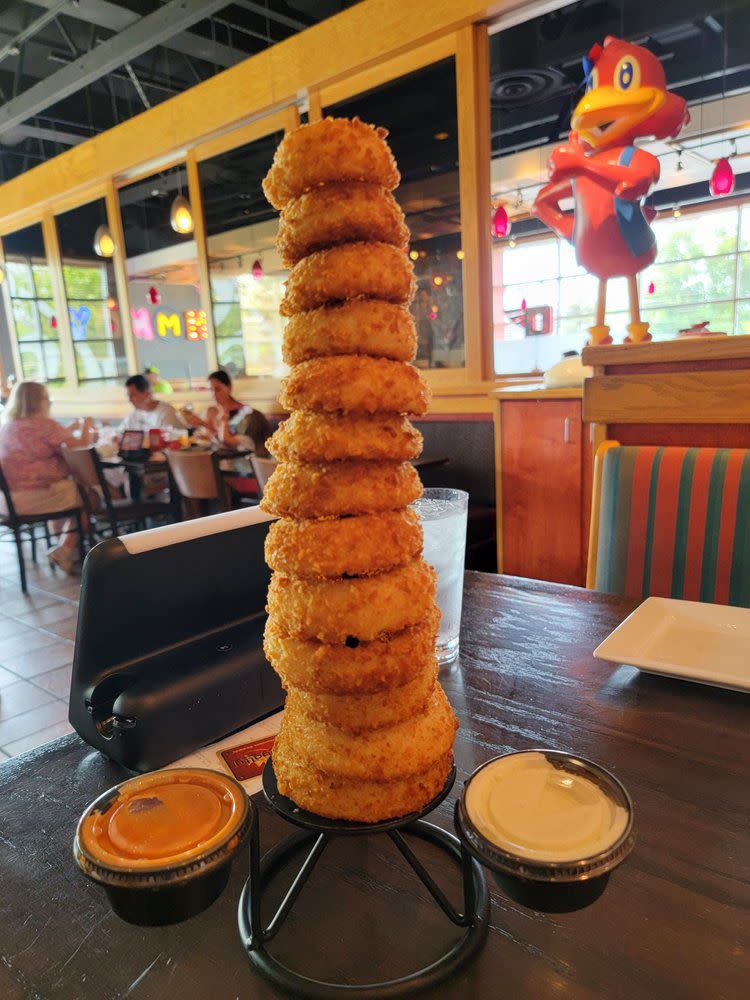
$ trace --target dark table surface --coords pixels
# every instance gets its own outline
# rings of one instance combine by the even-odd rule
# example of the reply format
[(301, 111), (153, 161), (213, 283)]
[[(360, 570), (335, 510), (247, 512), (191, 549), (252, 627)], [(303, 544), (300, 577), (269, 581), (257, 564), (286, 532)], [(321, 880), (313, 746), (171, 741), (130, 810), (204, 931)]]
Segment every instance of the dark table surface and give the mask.
[[(461, 722), (455, 748), (460, 783), (481, 762), (502, 751), (540, 746), (572, 750), (612, 769), (631, 791), (636, 807), (638, 839), (633, 855), (612, 876), (605, 894), (587, 910), (561, 915), (538, 914), (509, 901), (492, 883), (491, 935), (476, 961), (431, 995), (452, 1000), (501, 998), (539, 1000), (549, 997), (726, 1000), (748, 996), (750, 970), (750, 698), (741, 694), (641, 674), (633, 669), (594, 660), (590, 651), (633, 607), (629, 602), (568, 587), (467, 573), (460, 665), (442, 679)], [(236, 862), (228, 890), (209, 910), (183, 924), (161, 929), (138, 929), (113, 916), (101, 890), (78, 874), (70, 851), (77, 818), (89, 801), (126, 774), (72, 735), (0, 766), (0, 996), (5, 1000), (40, 998), (232, 1000), (276, 995), (251, 970), (238, 942), (236, 907), (247, 869), (245, 857)], [(273, 946), (275, 953), (308, 974), (353, 980), (403, 974), (435, 957), (455, 932), (385, 838), (340, 840), (329, 847)], [(263, 850), (291, 830), (264, 808), (260, 818)], [(422, 856), (449, 890), (457, 883), (447, 863), (425, 846)], [(432, 817), (438, 824), (451, 829), (454, 792)]]

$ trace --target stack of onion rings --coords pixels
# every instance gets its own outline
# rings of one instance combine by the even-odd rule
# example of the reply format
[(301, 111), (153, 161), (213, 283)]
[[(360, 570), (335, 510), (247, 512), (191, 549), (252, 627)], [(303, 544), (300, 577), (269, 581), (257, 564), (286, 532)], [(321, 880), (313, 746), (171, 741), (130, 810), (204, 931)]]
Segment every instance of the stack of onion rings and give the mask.
[(280, 311), (290, 318), (284, 336), (284, 358), (292, 367), (279, 400), (292, 413), (268, 442), (278, 464), (265, 487), (262, 507), (281, 518), (269, 528), (265, 557), (272, 571), (264, 649), (288, 693), (282, 727), (272, 754), (280, 790), (302, 807), (329, 817), (371, 822), (418, 810), (439, 792), (449, 774), (457, 722), (437, 681), (435, 646), (439, 617), (435, 603), (436, 573), (421, 559), (422, 529), (410, 505), (421, 493), (421, 482), (411, 462), (421, 451), (421, 437), (406, 416), (426, 412), (430, 394), (419, 372), (408, 363), (415, 356), (416, 328), (407, 307), (414, 293), (413, 266), (404, 251), (408, 239), (403, 214), (391, 193), (400, 179), (383, 131), (355, 120), (328, 119), (293, 130), (280, 145), (264, 184), (265, 195), (282, 213), (276, 246), (291, 269)]

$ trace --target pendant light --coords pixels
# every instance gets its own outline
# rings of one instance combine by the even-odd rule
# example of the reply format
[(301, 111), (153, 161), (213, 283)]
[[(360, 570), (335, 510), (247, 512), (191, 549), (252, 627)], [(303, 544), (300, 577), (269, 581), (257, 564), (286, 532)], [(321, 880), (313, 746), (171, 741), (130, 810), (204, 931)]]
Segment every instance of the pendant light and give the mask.
[(717, 162), (715, 166), (709, 182), (709, 188), (712, 196), (717, 197), (728, 195), (733, 191), (735, 184), (735, 177), (734, 172), (728, 158), (721, 157)]
[(102, 224), (96, 230), (94, 236), (93, 248), (97, 256), (104, 258), (112, 258), (114, 253), (115, 245), (111, 232), (106, 224)]
[(263, 277), (264, 273), (262, 263), (260, 259), (256, 259), (252, 265), (251, 270), (252, 277), (257, 280)]
[(499, 203), (493, 212), (492, 217), (491, 231), (493, 236), (497, 238), (504, 238), (510, 233), (511, 227), (511, 222), (506, 209), (502, 203)]
[(170, 214), (170, 224), (174, 231), (180, 234), (184, 235), (192, 233), (194, 229), (194, 222), (191, 207), (189, 201), (180, 193), (172, 203)]

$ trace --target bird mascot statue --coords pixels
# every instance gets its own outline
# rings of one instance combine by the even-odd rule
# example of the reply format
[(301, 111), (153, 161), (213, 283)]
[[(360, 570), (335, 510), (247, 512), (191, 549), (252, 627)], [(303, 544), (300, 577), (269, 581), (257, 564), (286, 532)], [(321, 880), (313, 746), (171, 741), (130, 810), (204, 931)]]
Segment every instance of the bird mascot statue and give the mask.
[[(664, 71), (659, 60), (648, 50), (610, 36), (601, 45), (594, 45), (583, 62), (587, 89), (573, 112), (568, 142), (555, 148), (549, 159), (549, 182), (540, 191), (531, 210), (546, 225), (573, 244), (578, 263), (599, 279), (595, 324), (589, 331), (592, 345), (613, 342), (605, 323), (606, 285), (609, 278), (624, 276), (628, 279), (630, 318), (627, 341), (637, 342), (651, 339), (647, 323), (641, 322), (638, 295), (637, 274), (652, 263), (656, 256), (656, 242), (650, 224), (656, 213), (643, 202), (660, 177), (659, 158), (635, 145), (636, 139), (675, 137), (689, 119), (685, 100), (667, 90)], [(561, 210), (560, 202), (571, 197), (575, 203), (572, 213)]]

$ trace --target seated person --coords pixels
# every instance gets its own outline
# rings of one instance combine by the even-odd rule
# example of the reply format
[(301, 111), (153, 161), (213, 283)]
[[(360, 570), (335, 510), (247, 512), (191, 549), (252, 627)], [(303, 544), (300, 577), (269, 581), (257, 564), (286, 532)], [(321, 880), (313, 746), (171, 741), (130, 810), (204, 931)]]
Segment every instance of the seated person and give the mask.
[(169, 382), (165, 379), (161, 377), (159, 369), (155, 366), (147, 366), (144, 371), (144, 375), (149, 383), (153, 393), (164, 395), (172, 394), (174, 390)]
[[(11, 392), (0, 429), (0, 461), (17, 514), (40, 514), (81, 507), (81, 499), (76, 485), (69, 475), (68, 468), (62, 456), (61, 448), (88, 446), (96, 436), (90, 418), (65, 428), (50, 417), (50, 401), (45, 385), (29, 381), (22, 381), (15, 384)], [(74, 571), (78, 553), (78, 538), (74, 520), (52, 521), (49, 529), (61, 539), (48, 553), (50, 561), (69, 574)], [(4, 497), (0, 496), (0, 506), (5, 514)]]
[(209, 387), (213, 395), (216, 405), (208, 409), (206, 418), (202, 419), (193, 413), (184, 413), (185, 420), (194, 427), (205, 427), (222, 443), (228, 447), (244, 450), (251, 450), (260, 457), (268, 457), (265, 443), (271, 432), (270, 424), (264, 414), (250, 406), (244, 404), (232, 396), (232, 380), (224, 370), (217, 370), (209, 375)]
[(119, 429), (120, 434), (127, 430), (142, 431), (146, 433), (152, 429), (172, 428), (183, 429), (184, 425), (173, 406), (165, 402), (154, 399), (151, 386), (144, 375), (138, 374), (128, 378), (125, 383), (128, 397), (133, 409), (121, 423)]

